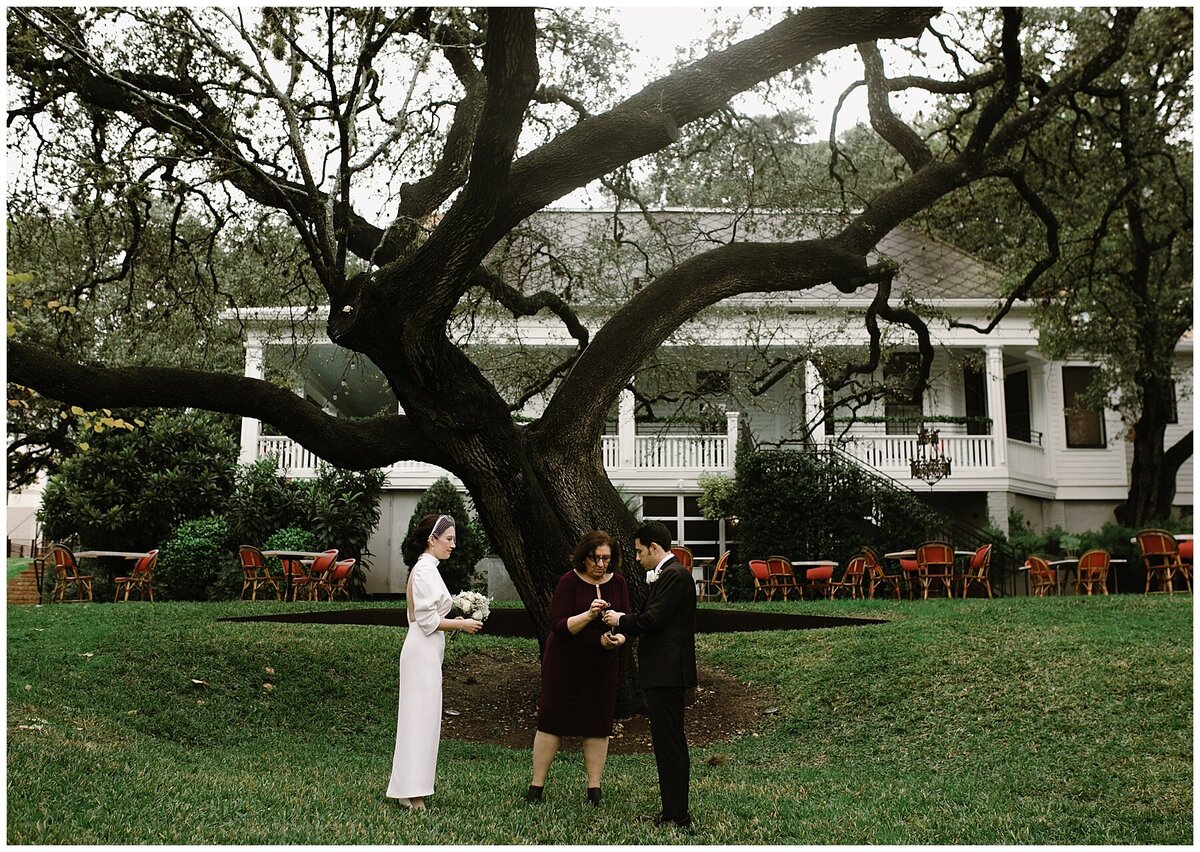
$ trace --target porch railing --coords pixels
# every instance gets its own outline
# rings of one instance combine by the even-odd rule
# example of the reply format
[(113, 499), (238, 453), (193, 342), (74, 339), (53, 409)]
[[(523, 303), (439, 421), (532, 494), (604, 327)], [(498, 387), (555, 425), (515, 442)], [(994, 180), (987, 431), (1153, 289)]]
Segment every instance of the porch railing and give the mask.
[[(665, 435), (661, 436), (638, 436), (634, 443), (633, 467), (640, 469), (661, 469), (718, 471), (731, 469), (730, 439), (727, 435)], [(315, 476), (318, 457), (289, 438), (281, 436), (259, 436), (257, 458), (275, 454), (278, 458), (277, 468), (281, 474), (296, 477)], [(602, 439), (603, 463), (608, 470), (622, 469), (619, 456), (619, 436), (606, 434)], [(430, 467), (420, 462), (398, 462), (391, 467), (402, 470), (414, 470)]]
[(1046, 477), (1047, 463), (1043, 447), (1017, 440), (1008, 439), (1006, 444), (1009, 468), (1011, 473), (1039, 477)]
[[(910, 460), (917, 456), (917, 435), (856, 435), (845, 443), (837, 445), (840, 449), (868, 466), (883, 470), (908, 470)], [(992, 467), (994, 463), (992, 437), (987, 435), (942, 435), (939, 439), (943, 452), (952, 462), (955, 472)]]

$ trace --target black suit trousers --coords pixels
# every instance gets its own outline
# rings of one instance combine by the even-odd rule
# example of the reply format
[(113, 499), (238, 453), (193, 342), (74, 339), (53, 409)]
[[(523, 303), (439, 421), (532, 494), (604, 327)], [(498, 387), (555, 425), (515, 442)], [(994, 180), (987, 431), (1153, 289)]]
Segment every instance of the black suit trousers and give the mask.
[(684, 687), (655, 687), (644, 689), (645, 702), (650, 723), (652, 742), (658, 774), (662, 804), (662, 814), (664, 818), (682, 821), (689, 817), (688, 792), (690, 773), (690, 762), (684, 727)]

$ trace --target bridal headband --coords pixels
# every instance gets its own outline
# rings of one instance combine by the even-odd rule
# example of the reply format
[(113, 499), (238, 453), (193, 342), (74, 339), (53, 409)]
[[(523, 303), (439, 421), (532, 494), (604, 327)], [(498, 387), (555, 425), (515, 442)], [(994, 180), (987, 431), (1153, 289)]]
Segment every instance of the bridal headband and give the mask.
[(455, 526), (455, 522), (452, 516), (443, 514), (438, 516), (431, 532), (431, 537), (436, 538), (440, 537), (448, 529)]

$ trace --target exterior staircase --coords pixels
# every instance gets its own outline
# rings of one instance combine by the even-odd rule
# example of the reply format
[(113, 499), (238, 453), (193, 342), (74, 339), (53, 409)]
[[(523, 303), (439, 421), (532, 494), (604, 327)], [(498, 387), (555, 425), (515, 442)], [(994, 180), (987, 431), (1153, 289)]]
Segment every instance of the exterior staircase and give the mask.
[(33, 567), (30, 565), (15, 577), (8, 580), (7, 593), (7, 602), (10, 606), (14, 604), (23, 605), (38, 605), (38, 591)]
[[(919, 502), (940, 520), (934, 528), (923, 531), (923, 538), (954, 542), (957, 547), (975, 549), (985, 544), (994, 544), (989, 574), (995, 591), (1002, 595), (1016, 594), (1020, 575), (1018, 567), (1023, 560), (1004, 542), (997, 542), (981, 528), (952, 517), (931, 504), (918, 492), (873, 468), (860, 459), (833, 446), (827, 446), (813, 450), (833, 466), (852, 467), (868, 478), (876, 487), (904, 495), (908, 499)], [(874, 526), (868, 516), (862, 521), (865, 527)], [(870, 507), (861, 507), (869, 512)]]

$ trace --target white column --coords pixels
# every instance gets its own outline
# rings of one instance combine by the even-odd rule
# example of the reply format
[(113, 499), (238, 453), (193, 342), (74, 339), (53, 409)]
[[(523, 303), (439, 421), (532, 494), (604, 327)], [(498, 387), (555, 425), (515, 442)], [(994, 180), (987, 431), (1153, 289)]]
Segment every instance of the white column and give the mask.
[[(257, 418), (243, 417), (241, 423), (239, 464), (250, 464), (257, 458), (257, 449), (260, 432), (260, 422)], [(258, 335), (250, 333), (247, 338), (245, 350), (244, 377), (260, 379), (264, 378), (264, 342)]]
[(732, 471), (735, 467), (737, 451), (738, 435), (738, 423), (739, 415), (737, 411), (727, 411), (726, 415), (727, 419), (728, 461), (728, 468)]
[(991, 419), (991, 429), (994, 465), (1000, 467), (1007, 467), (1007, 434), (1004, 389), (1003, 351), (1001, 347), (986, 347), (986, 385), (988, 414)]
[(825, 388), (819, 370), (812, 361), (806, 361), (804, 367), (804, 398), (805, 436), (814, 443), (819, 443), (823, 441), (822, 423), (824, 416), (825, 396)]
[(618, 422), (618, 466), (622, 468), (634, 468), (634, 463), (636, 428), (634, 412), (635, 408), (635, 400), (633, 392), (627, 388), (622, 391), (619, 399)]

